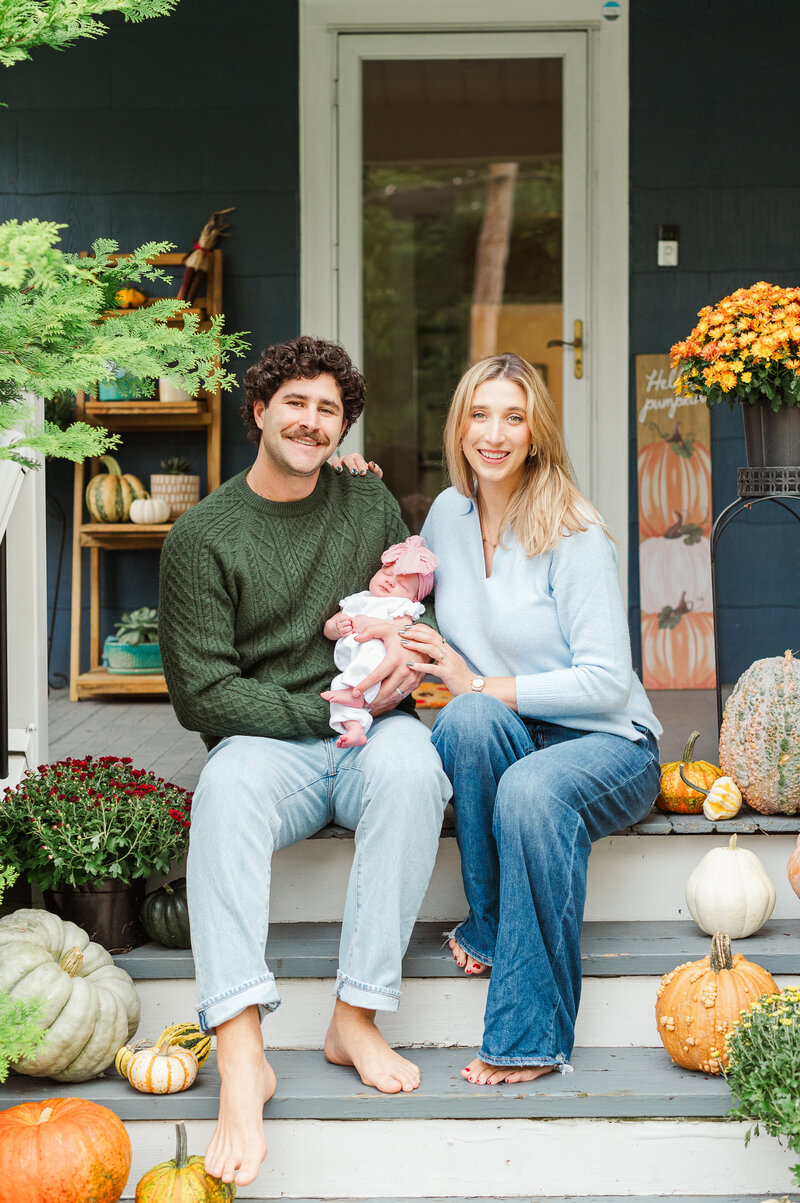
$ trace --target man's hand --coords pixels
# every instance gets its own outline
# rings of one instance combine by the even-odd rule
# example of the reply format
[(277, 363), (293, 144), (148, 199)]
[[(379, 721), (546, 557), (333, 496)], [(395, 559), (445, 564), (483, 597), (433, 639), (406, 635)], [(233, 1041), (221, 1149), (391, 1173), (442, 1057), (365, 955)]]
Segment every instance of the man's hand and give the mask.
[[(408, 651), (402, 647), (397, 627), (392, 621), (374, 623), (354, 638), (359, 642), (372, 638), (380, 638), (386, 648), (386, 655), (373, 672), (355, 687), (358, 692), (363, 693), (373, 685), (380, 684), (380, 689), (369, 708), (374, 718), (392, 710), (419, 685), (425, 674), (425, 670), (410, 670), (407, 662), (412, 658)], [(417, 661), (421, 661), (422, 656), (414, 656)]]

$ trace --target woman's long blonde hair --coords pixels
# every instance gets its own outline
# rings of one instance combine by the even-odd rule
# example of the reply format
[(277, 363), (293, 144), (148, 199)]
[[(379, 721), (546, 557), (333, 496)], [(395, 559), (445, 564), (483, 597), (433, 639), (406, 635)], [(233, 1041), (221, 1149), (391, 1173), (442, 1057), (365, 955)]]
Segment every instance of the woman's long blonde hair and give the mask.
[(444, 449), (450, 480), (460, 493), (471, 498), (475, 493), (476, 477), (462, 449), (462, 438), (471, 419), (474, 395), (480, 385), (493, 380), (507, 380), (517, 384), (524, 394), (526, 417), (534, 450), (525, 463), (522, 479), (509, 500), (502, 520), (498, 539), (509, 526), (529, 557), (554, 548), (565, 533), (584, 531), (593, 522), (605, 528), (593, 506), (578, 490), (552, 399), (541, 377), (527, 361), (511, 352), (480, 359), (468, 369), (455, 389), (444, 432)]

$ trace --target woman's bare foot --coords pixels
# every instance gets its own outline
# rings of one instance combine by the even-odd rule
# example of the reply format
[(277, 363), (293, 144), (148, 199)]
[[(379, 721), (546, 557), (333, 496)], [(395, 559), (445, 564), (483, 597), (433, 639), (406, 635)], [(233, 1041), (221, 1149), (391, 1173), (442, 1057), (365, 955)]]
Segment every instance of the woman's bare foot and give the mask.
[(449, 946), (453, 954), (453, 957), (459, 967), (464, 968), (466, 974), (479, 974), (483, 972), (486, 967), (481, 963), (477, 961), (462, 949), (455, 939), (451, 938), (449, 942)]
[(417, 1066), (391, 1049), (374, 1023), (375, 1011), (351, 1006), (337, 999), (325, 1042), (325, 1055), (330, 1063), (354, 1067), (359, 1074), (363, 1083), (387, 1094), (412, 1091), (420, 1085), (420, 1072)]
[(555, 1067), (550, 1065), (521, 1067), (495, 1066), (487, 1063), (480, 1058), (476, 1058), (461, 1070), (462, 1077), (473, 1083), (480, 1084), (496, 1085), (501, 1083), (510, 1084), (531, 1080), (552, 1072)]
[(262, 1113), (265, 1102), (272, 1097), (276, 1087), (275, 1075), (264, 1054), (258, 1011), (257, 1007), (248, 1007), (245, 1011), (217, 1028), (217, 1058), (221, 1079), (219, 1119), (205, 1155), (205, 1168), (208, 1173), (227, 1183), (235, 1182), (237, 1186), (245, 1186), (254, 1180), (266, 1155)]

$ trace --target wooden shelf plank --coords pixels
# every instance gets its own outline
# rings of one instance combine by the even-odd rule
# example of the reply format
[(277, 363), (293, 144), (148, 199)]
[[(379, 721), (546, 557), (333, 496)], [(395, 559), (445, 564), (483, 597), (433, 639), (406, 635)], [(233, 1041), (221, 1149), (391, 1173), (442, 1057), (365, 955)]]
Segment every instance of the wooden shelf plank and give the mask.
[(98, 667), (77, 675), (73, 685), (78, 697), (93, 697), (116, 694), (167, 695), (168, 691), (163, 673), (151, 674), (124, 674), (110, 673), (105, 667)]
[(187, 401), (173, 401), (167, 402), (149, 398), (113, 401), (86, 401), (84, 413), (88, 416), (145, 416), (167, 414), (187, 414), (204, 413), (207, 409), (207, 401), (204, 396)]
[(156, 550), (160, 548), (172, 525), (171, 523), (157, 524), (136, 524), (128, 523), (82, 523), (79, 529), (79, 541), (81, 547), (108, 550)]

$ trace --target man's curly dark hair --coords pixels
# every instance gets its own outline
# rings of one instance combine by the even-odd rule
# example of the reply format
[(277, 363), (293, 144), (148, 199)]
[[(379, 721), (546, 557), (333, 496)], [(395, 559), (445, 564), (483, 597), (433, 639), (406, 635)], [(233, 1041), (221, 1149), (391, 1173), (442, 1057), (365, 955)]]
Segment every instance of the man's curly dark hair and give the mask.
[(255, 422), (253, 408), (256, 400), (262, 400), (267, 407), (272, 397), (285, 381), (295, 379), (313, 379), (322, 374), (330, 374), (339, 386), (346, 422), (342, 437), (359, 417), (365, 405), (365, 381), (342, 346), (336, 343), (301, 335), (296, 339), (268, 347), (262, 354), (260, 360), (246, 371), (243, 382), (245, 400), (240, 411), (248, 439), (257, 445), (262, 433)]

